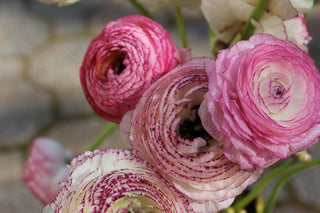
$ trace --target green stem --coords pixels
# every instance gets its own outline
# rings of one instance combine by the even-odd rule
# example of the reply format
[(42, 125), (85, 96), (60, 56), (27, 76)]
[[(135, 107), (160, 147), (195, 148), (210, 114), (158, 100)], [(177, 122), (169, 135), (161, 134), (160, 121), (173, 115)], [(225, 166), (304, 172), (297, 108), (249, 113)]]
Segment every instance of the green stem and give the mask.
[(184, 23), (183, 17), (181, 12), (181, 8), (180, 7), (176, 7), (175, 10), (175, 15), (176, 21), (180, 36), (181, 42), (183, 48), (187, 48), (188, 47), (186, 33)]
[(234, 209), (237, 211), (238, 211), (244, 208), (252, 201), (262, 192), (266, 185), (270, 183), (274, 178), (282, 173), (293, 165), (295, 164), (296, 160), (291, 159), (284, 164), (276, 168), (262, 178), (258, 183), (255, 188), (252, 189), (248, 195), (241, 199), (233, 205)]
[(316, 5), (316, 3), (315, 1), (311, 9), (305, 13), (304, 14), (304, 18), (307, 19), (311, 12), (312, 12)]
[(101, 143), (103, 140), (104, 139), (116, 128), (117, 128), (118, 125), (112, 122), (108, 122), (106, 126), (104, 128), (95, 139), (93, 142), (90, 146), (88, 150), (91, 151), (92, 151), (98, 148)]
[(317, 159), (312, 161), (308, 163), (303, 164), (296, 167), (289, 171), (280, 178), (274, 187), (269, 201), (266, 208), (265, 213), (271, 213), (276, 202), (277, 197), (279, 192), (282, 187), (291, 177), (300, 172), (316, 165), (320, 164), (320, 158)]
[(136, 1), (138, 0), (129, 0), (129, 1), (137, 10), (137, 12), (138, 10), (140, 14), (147, 17), (151, 19), (153, 19), (151, 13), (140, 3)]
[(259, 21), (263, 14), (270, 0), (259, 0), (257, 4), (255, 6), (250, 16), (248, 21), (247, 21), (245, 26), (243, 30), (241, 40), (247, 40), (249, 39), (251, 35), (253, 35), (255, 28), (252, 24), (251, 21), (251, 19), (253, 19), (257, 21)]

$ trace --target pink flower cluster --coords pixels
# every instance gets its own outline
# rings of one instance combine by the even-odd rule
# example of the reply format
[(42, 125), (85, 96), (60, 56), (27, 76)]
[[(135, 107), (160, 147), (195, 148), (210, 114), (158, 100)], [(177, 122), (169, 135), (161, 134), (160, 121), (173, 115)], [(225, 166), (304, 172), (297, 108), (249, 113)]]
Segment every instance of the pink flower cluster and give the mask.
[[(143, 16), (135, 15), (121, 18), (108, 24), (101, 34), (91, 42), (85, 55), (80, 71), (80, 77), (84, 93), (89, 103), (96, 112), (107, 120), (119, 123), (123, 139), (131, 146), (133, 150), (108, 149), (82, 153), (68, 165), (68, 177), (61, 180), (54, 195), (44, 199), (40, 197), (47, 205), (43, 212), (187, 212), (204, 213), (216, 212), (229, 207), (237, 196), (260, 178), (265, 168), (278, 161), (310, 147), (317, 142), (320, 132), (320, 74), (310, 56), (296, 44), (287, 39), (283, 40), (269, 34), (255, 33), (249, 40), (236, 42), (230, 49), (220, 50), (216, 59), (204, 57), (190, 59), (190, 52), (178, 50), (168, 33), (157, 23)], [(43, 186), (40, 176), (30, 172), (43, 167), (44, 177), (61, 163), (53, 165), (52, 161), (42, 167), (32, 151), (31, 156), (26, 165), (25, 178), (32, 190), (42, 190)], [(51, 156), (44, 151), (38, 156)]]

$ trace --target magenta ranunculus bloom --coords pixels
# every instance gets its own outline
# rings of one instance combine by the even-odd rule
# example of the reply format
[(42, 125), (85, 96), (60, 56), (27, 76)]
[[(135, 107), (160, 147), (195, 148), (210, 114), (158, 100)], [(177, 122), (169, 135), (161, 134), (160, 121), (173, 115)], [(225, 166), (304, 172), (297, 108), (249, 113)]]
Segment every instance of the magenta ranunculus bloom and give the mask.
[(190, 199), (190, 205), (194, 212), (216, 212), (231, 205), (235, 197), (241, 193), (246, 187), (254, 182), (260, 177), (262, 170), (257, 170), (245, 171), (240, 169), (239, 165), (232, 162), (224, 156), (222, 144), (215, 140), (203, 129), (198, 113), (198, 109), (208, 89), (208, 78), (205, 69), (207, 62), (214, 62), (214, 60), (209, 58), (196, 58), (178, 66), (158, 80), (144, 93), (135, 110), (126, 114), (123, 118), (120, 124), (120, 128), (123, 135), (140, 154), (154, 165), (176, 188)]
[(172, 186), (167, 180), (160, 176), (150, 164), (137, 156), (129, 150), (111, 149), (97, 150), (91, 152), (86, 152), (73, 159), (69, 167), (70, 175), (68, 179), (63, 183), (63, 187), (59, 193), (55, 201), (45, 207), (42, 213), (49, 213), (72, 212), (85, 213), (89, 212), (102, 213), (108, 212), (113, 213), (142, 212), (154, 212), (187, 213), (189, 203), (187, 199)]
[(305, 149), (316, 143), (320, 133), (320, 77), (319, 72), (310, 56), (294, 44), (288, 41), (280, 40), (270, 35), (264, 34), (256, 34), (251, 37), (249, 41), (241, 41), (237, 43), (230, 49), (220, 51), (215, 64), (208, 65), (209, 79), (209, 90), (205, 97), (205, 102), (201, 105), (202, 114), (211, 114), (201, 118), (205, 128), (212, 136), (223, 144), (225, 156), (231, 161), (240, 165), (242, 169), (265, 168), (275, 162)]
[(113, 22), (108, 23), (105, 28), (90, 44), (84, 57), (82, 65), (80, 69), (80, 79), (85, 96), (95, 112), (107, 120), (119, 123), (123, 114), (130, 110), (134, 109), (140, 97), (147, 88), (161, 76), (175, 67), (191, 54), (186, 54), (186, 50), (181, 53), (175, 45), (169, 33), (158, 23), (146, 17), (138, 15), (129, 15), (121, 18)]
[(30, 191), (34, 194), (36, 198), (40, 200), (43, 204), (47, 204), (53, 201), (57, 195), (61, 187), (59, 184), (60, 182), (65, 180), (68, 176), (67, 163), (73, 158), (73, 154), (65, 149), (57, 142), (51, 139), (47, 138), (37, 138), (33, 143), (28, 160), (26, 161), (24, 170), (23, 177)]

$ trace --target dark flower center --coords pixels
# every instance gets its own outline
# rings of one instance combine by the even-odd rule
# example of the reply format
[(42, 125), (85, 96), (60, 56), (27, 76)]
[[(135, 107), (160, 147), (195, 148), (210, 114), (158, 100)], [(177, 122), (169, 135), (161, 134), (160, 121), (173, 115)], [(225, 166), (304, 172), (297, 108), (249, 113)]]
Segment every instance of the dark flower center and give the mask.
[(124, 64), (125, 54), (121, 53), (119, 54), (119, 58), (118, 56), (114, 61), (113, 60), (112, 67), (114, 74), (119, 75), (123, 72), (122, 71), (127, 67)]
[(271, 85), (271, 93), (273, 97), (277, 98), (281, 98), (283, 96), (285, 88), (284, 90), (284, 87), (278, 82), (272, 82)]
[(199, 105), (198, 105), (191, 108), (190, 114), (187, 118), (180, 122), (178, 129), (178, 134), (183, 138), (187, 139), (192, 140), (198, 137), (201, 137), (207, 141), (213, 138), (205, 131), (205, 130), (202, 125), (200, 118), (198, 114)]

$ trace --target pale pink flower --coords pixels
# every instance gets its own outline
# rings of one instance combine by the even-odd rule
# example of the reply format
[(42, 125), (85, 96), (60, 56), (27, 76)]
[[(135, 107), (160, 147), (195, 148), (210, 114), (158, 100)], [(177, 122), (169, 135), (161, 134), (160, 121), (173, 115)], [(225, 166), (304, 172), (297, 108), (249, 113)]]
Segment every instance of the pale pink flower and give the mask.
[(245, 24), (248, 20), (253, 22), (257, 29), (254, 33), (268, 33), (280, 39), (286, 39), (295, 43), (304, 50), (306, 50), (306, 45), (310, 41), (309, 32), (305, 23), (304, 17), (298, 13), (305, 12), (312, 7), (314, 1), (306, 0), (271, 0), (268, 5), (267, 9), (264, 13), (262, 17), (258, 22), (254, 20), (249, 20), (250, 15), (257, 1), (258, 0), (201, 0), (201, 8), (203, 13), (211, 28), (216, 33), (215, 43), (219, 46), (226, 47), (234, 39), (237, 34), (241, 32)]
[(47, 204), (54, 200), (59, 191), (61, 187), (59, 183), (67, 178), (68, 175), (67, 164), (73, 157), (72, 153), (66, 150), (57, 142), (51, 139), (47, 138), (37, 138), (33, 143), (31, 148), (30, 155), (28, 159), (25, 164), (25, 168), (24, 170), (23, 177), (30, 191), (34, 194), (36, 198), (40, 200), (43, 204)]
[(78, 1), (80, 0), (37, 0), (40, 2), (48, 4), (58, 3), (58, 6), (66, 6), (77, 2)]
[(210, 113), (210, 116), (201, 116), (204, 128), (215, 138), (223, 144), (225, 156), (231, 161), (240, 165), (242, 169), (264, 168), (279, 160), (303, 150), (315, 144), (320, 134), (320, 76), (319, 72), (310, 56), (291, 42), (281, 40), (266, 34), (255, 34), (247, 41), (241, 41), (237, 43), (230, 49), (220, 51), (215, 64), (208, 65), (209, 79), (209, 90), (205, 97), (205, 101), (200, 108), (202, 114)]
[(95, 112), (107, 120), (119, 123), (124, 113), (133, 109), (145, 90), (162, 75), (169, 71), (184, 60), (185, 54), (181, 54), (173, 42), (171, 37), (167, 31), (158, 23), (146, 17), (138, 15), (129, 15), (121, 18), (113, 22), (108, 23), (104, 30), (91, 42), (85, 55), (83, 61), (80, 71), (80, 79), (84, 93), (89, 103)]
[(47, 213), (56, 212), (54, 213), (67, 212), (90, 212), (101, 213), (110, 212), (114, 213), (139, 212), (156, 212), (187, 213), (188, 203), (187, 199), (163, 178), (159, 175), (151, 165), (128, 150), (112, 149), (106, 149), (104, 150), (96, 150), (92, 152), (86, 152), (73, 159), (69, 167), (70, 175), (68, 179), (62, 184), (64, 184), (55, 201), (46, 207), (43, 212)]
[(230, 206), (236, 196), (240, 194), (247, 186), (254, 182), (260, 177), (262, 170), (257, 170), (245, 171), (240, 169), (239, 165), (231, 162), (224, 156), (222, 144), (212, 138), (203, 128), (197, 112), (200, 105), (207, 90), (208, 82), (207, 75), (205, 71), (205, 64), (209, 61), (214, 62), (214, 60), (209, 58), (196, 58), (178, 66), (158, 80), (144, 93), (135, 110), (126, 114), (120, 124), (120, 128), (123, 135), (140, 154), (154, 165), (177, 189), (188, 197), (191, 201), (190, 205), (195, 212), (215, 212)]
[(307, 26), (303, 14), (298, 14), (297, 16), (283, 21), (279, 17), (268, 15), (267, 13), (263, 16), (262, 21), (258, 22), (252, 20), (253, 25), (256, 27), (256, 33), (265, 33), (270, 34), (278, 38), (278, 39), (287, 40), (291, 41), (299, 46), (302, 50), (308, 51), (307, 45), (311, 40)]

